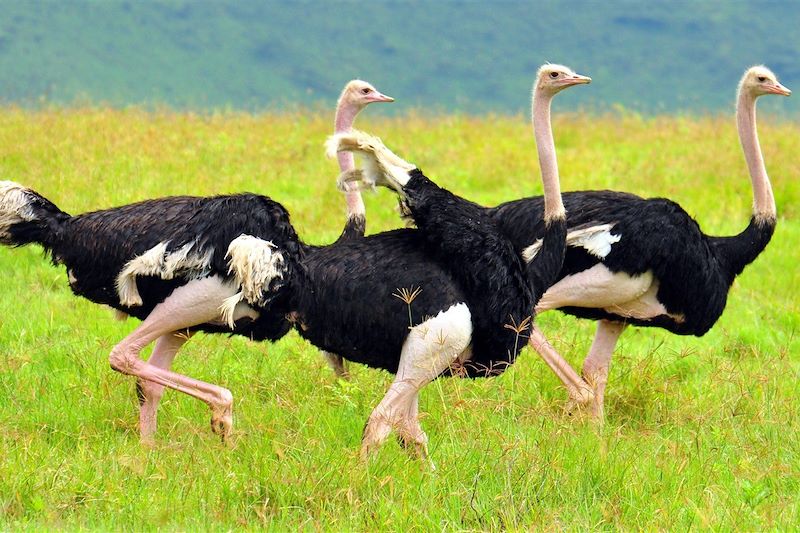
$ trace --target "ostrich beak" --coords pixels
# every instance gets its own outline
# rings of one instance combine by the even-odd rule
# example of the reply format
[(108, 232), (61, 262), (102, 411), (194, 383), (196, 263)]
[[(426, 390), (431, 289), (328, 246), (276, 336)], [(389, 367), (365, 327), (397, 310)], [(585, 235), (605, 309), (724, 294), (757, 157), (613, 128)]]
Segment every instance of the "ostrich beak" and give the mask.
[(592, 79), (590, 77), (577, 74), (570, 77), (565, 79), (564, 83), (568, 86), (576, 85), (581, 84), (587, 84), (591, 83)]
[(370, 102), (388, 102), (386, 103), (394, 102), (394, 98), (376, 91), (375, 90), (376, 94), (375, 95), (370, 97)]
[(775, 82), (775, 85), (766, 87), (766, 90), (770, 93), (785, 96), (791, 96), (792, 91), (778, 82)]

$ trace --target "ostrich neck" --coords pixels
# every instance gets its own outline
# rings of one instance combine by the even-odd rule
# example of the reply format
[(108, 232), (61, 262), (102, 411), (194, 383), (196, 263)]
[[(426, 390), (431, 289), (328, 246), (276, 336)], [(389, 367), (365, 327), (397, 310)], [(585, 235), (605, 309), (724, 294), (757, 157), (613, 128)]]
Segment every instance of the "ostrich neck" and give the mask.
[(552, 96), (543, 93), (537, 86), (533, 96), (532, 115), (533, 126), (544, 190), (544, 218), (547, 223), (554, 219), (565, 218), (565, 212), (560, 192), (559, 174), (550, 116)]
[[(361, 110), (350, 103), (345, 103), (340, 99), (338, 104), (335, 118), (334, 133), (345, 133), (351, 130), (356, 117)], [(365, 208), (360, 191), (356, 185), (352, 183), (347, 183), (345, 193), (347, 206), (348, 218), (365, 215)], [(341, 172), (346, 172), (355, 168), (354, 157), (351, 152), (338, 152), (337, 157)]]
[(753, 194), (753, 216), (757, 222), (762, 223), (776, 220), (776, 207), (772, 190), (765, 166), (758, 138), (756, 126), (756, 98), (741, 90), (737, 107), (737, 124), (739, 136), (751, 179)]

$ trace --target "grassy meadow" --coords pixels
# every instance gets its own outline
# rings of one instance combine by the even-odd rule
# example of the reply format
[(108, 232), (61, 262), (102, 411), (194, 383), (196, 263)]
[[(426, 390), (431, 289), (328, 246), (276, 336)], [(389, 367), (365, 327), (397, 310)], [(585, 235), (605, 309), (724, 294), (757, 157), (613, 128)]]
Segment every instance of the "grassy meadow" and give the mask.
[[(711, 332), (701, 339), (633, 327), (624, 333), (612, 364), (603, 429), (564, 412), (565, 394), (556, 378), (530, 349), (504, 376), (488, 381), (440, 379), (422, 391), (421, 408), (436, 472), (429, 472), (392, 440), (367, 463), (358, 454), (362, 426), (391, 381), (390, 374), (353, 365), (351, 382), (336, 381), (317, 349), (293, 333), (274, 345), (200, 334), (184, 347), (173, 369), (229, 388), (235, 396), (234, 439), (225, 446), (210, 432), (207, 406), (171, 390), (163, 398), (155, 447), (139, 445), (134, 380), (109, 370), (108, 352), (136, 323), (115, 321), (107, 309), (71, 295), (63, 268), (50, 265), (37, 247), (0, 251), (0, 529), (202, 530), (257, 529), (287, 530), (696, 529), (788, 529), (800, 523), (800, 275), (797, 265), (800, 242), (800, 126), (764, 114), (759, 132), (780, 215), (777, 231), (765, 253), (735, 282), (725, 314)], [(336, 165), (323, 157), (322, 144), (332, 125), (329, 113), (203, 115), (97, 109), (27, 111), (0, 109), (0, 177), (30, 185), (71, 214), (174, 194), (207, 195), (240, 191), (262, 192), (285, 204), (305, 241), (324, 244), (338, 237), (344, 220), (344, 200), (335, 189)], [(689, 118), (567, 115), (556, 108), (555, 131), (563, 189), (611, 188), (678, 200), (711, 234), (734, 234), (746, 226), (752, 199), (732, 116)], [(524, 116), (409, 116), (376, 119), (367, 112), (359, 124), (452, 191), (486, 205), (541, 192), (530, 128)], [(544, 331), (577, 368), (590, 345), (594, 325), (549, 312), (538, 319)], [(400, 226), (392, 194), (367, 194), (369, 233)]]

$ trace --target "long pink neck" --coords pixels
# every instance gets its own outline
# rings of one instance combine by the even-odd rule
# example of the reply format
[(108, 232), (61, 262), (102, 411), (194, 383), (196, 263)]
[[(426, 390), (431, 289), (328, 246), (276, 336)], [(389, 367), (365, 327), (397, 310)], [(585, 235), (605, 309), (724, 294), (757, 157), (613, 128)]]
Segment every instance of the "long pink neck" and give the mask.
[(776, 207), (772, 189), (765, 166), (759, 142), (756, 125), (756, 98), (747, 91), (740, 90), (737, 106), (737, 124), (739, 136), (751, 179), (753, 194), (753, 215), (757, 222), (775, 221), (776, 217)]
[(563, 219), (566, 215), (560, 192), (559, 174), (555, 148), (551, 125), (550, 114), (552, 95), (546, 94), (540, 89), (538, 83), (534, 92), (532, 106), (532, 117), (534, 133), (538, 154), (544, 190), (544, 218), (546, 222), (559, 218)]
[[(345, 133), (351, 130), (356, 117), (361, 109), (351, 104), (340, 99), (336, 111), (334, 133)], [(355, 184), (348, 183), (345, 194), (346, 198), (348, 218), (360, 215), (365, 217), (365, 208), (360, 190)], [(354, 157), (351, 152), (339, 152), (337, 156), (341, 173), (355, 168)]]

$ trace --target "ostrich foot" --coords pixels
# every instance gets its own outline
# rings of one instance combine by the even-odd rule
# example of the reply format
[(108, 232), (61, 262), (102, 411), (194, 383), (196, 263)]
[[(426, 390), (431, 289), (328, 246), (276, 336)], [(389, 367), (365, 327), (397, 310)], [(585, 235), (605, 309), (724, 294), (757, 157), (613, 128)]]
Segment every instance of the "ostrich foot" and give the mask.
[(404, 449), (408, 450), (421, 460), (422, 463), (426, 465), (432, 471), (436, 470), (435, 464), (430, 458), (428, 451), (428, 437), (422, 429), (417, 420), (413, 421), (406, 419), (400, 422), (396, 427), (398, 435), (397, 437), (399, 442)]
[(599, 380), (604, 377), (596, 374), (589, 374), (583, 377), (591, 389), (585, 394), (575, 395), (571, 394), (565, 408), (566, 413), (570, 416), (581, 418), (585, 417), (592, 423), (601, 427), (604, 422), (604, 411), (603, 404), (605, 383)]
[(602, 426), (604, 422), (604, 393), (607, 381), (607, 372), (593, 372), (584, 375), (584, 378), (594, 391), (592, 399), (585, 407), (587, 410), (591, 421), (596, 424)]
[(351, 378), (345, 362), (341, 356), (327, 352), (322, 352), (328, 364), (334, 372), (337, 378), (345, 380), (349, 380)]
[(375, 412), (370, 415), (362, 435), (361, 452), (362, 459), (366, 459), (371, 455), (385, 442), (392, 430), (392, 426), (387, 417), (381, 413)]
[(594, 402), (595, 396), (590, 384), (582, 384), (578, 387), (568, 387), (568, 399), (564, 409), (568, 416), (572, 416), (577, 418), (588, 412), (592, 403)]
[(435, 464), (429, 459), (428, 448), (428, 437), (422, 429), (416, 416), (408, 416), (404, 414), (395, 414), (373, 413), (368, 421), (363, 433), (361, 451), (362, 458), (366, 459), (376, 451), (387, 439), (392, 430), (396, 431), (397, 438), (402, 447), (417, 457), (432, 470), (435, 470)]
[(211, 423), (211, 429), (213, 433), (219, 435), (223, 443), (230, 438), (232, 432), (233, 422), (233, 395), (226, 389), (222, 389), (219, 400), (210, 404), (212, 412)]

